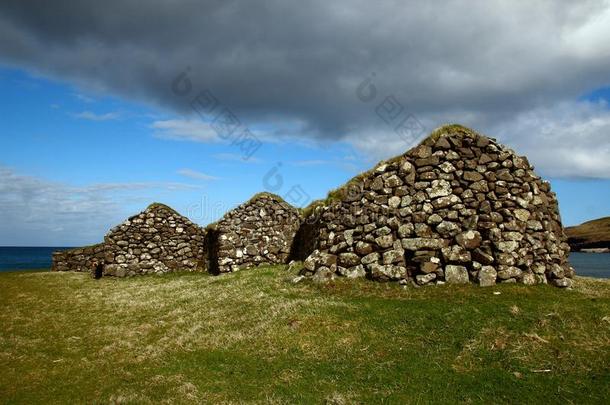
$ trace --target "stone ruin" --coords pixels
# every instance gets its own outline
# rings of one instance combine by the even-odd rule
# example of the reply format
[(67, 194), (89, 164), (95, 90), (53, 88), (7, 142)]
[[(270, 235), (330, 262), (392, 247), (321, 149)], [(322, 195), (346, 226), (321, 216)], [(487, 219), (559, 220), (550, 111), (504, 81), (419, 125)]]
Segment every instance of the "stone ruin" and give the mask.
[(497, 283), (550, 284), (569, 288), (574, 271), (567, 262), (569, 249), (559, 216), (557, 200), (548, 183), (538, 177), (525, 157), (520, 157), (494, 140), (457, 125), (440, 127), (419, 145), (404, 154), (383, 162), (330, 193), (326, 201), (316, 202), (301, 212), (275, 195), (267, 193), (258, 194), (203, 230), (167, 206), (156, 203), (112, 230), (101, 244), (55, 253), (53, 257), (53, 271), (90, 271), (92, 260), (104, 260), (104, 275), (122, 276), (183, 270), (220, 274), (262, 264), (283, 264), (293, 259), (304, 260), (302, 274), (321, 282), (342, 276), (350, 278), (364, 277), (380, 281), (394, 281), (419, 285), (476, 283), (486, 287)]
[(234, 271), (261, 264), (283, 264), (287, 262), (295, 235), (301, 225), (301, 218), (298, 210), (276, 195), (268, 193), (260, 193), (245, 203), (227, 213), (222, 219), (206, 228), (206, 246), (208, 246), (208, 270), (214, 274)]
[(166, 205), (156, 203), (150, 205), (146, 210), (130, 218), (110, 231), (104, 239), (105, 251), (105, 260), (104, 275), (113, 275), (118, 276), (153, 273), (162, 273), (178, 270), (195, 271), (204, 269), (206, 265), (202, 262), (204, 233), (201, 228)]
[(372, 170), (362, 174), (330, 194), (326, 202), (315, 208), (312, 214), (319, 222), (315, 250), (304, 262), (304, 273), (320, 280), (331, 279), (337, 276), (369, 278), (375, 280), (392, 280), (420, 285), (449, 283), (458, 284), (471, 282), (486, 286), (502, 283), (536, 284), (549, 282), (558, 287), (569, 287), (574, 272), (567, 262), (569, 249), (559, 216), (557, 200), (548, 183), (537, 176), (525, 157), (520, 157), (494, 140), (478, 134), (464, 127), (454, 125), (440, 128), (416, 147), (405, 154), (379, 164)]
[(161, 273), (178, 270), (195, 271), (204, 269), (203, 256), (204, 230), (166, 205), (155, 203), (111, 230), (105, 237), (103, 243), (91, 247), (75, 249), (59, 252), (53, 255), (53, 270), (58, 271), (72, 270), (77, 271), (91, 271), (93, 259), (104, 264), (102, 275), (124, 277), (138, 274)]
[(285, 264), (288, 260), (295, 235), (300, 226), (301, 218), (298, 210), (277, 196), (269, 193), (259, 193), (247, 202), (229, 212), (220, 220), (204, 229), (193, 223), (166, 205), (156, 203), (111, 230), (105, 237), (103, 243), (89, 247), (73, 249), (54, 253), (52, 271), (93, 271), (93, 261), (103, 262), (103, 276), (131, 276), (139, 274), (162, 273), (179, 270), (194, 271), (208, 271), (215, 274), (233, 271), (262, 264)]

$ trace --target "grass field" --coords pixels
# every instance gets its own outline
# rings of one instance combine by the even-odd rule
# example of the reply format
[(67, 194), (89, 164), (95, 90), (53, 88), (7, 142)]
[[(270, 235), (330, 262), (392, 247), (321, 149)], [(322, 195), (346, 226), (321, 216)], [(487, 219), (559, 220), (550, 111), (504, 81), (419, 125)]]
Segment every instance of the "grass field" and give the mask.
[(71, 273), (0, 273), (0, 401), (4, 403), (152, 403), (383, 403), (606, 403), (610, 395), (610, 281), (578, 278), (572, 291), (543, 286), (502, 285), (492, 288), (446, 286), (404, 289), (395, 284), (340, 280), (328, 285), (289, 282), (295, 275), (280, 267), (254, 269), (216, 277), (198, 274), (177, 274), (120, 279), (91, 280), (87, 275)]

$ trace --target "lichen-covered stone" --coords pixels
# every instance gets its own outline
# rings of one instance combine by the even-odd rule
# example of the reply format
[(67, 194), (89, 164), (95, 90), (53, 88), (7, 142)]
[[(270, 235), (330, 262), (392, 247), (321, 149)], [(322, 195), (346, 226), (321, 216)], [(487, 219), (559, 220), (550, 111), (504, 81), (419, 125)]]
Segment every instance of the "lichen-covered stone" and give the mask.
[(445, 268), (445, 282), (452, 284), (467, 284), (469, 281), (468, 272), (465, 266), (451, 265), (447, 265)]
[(492, 286), (496, 284), (497, 273), (494, 267), (490, 266), (483, 266), (478, 273), (478, 277), (479, 285), (483, 287)]

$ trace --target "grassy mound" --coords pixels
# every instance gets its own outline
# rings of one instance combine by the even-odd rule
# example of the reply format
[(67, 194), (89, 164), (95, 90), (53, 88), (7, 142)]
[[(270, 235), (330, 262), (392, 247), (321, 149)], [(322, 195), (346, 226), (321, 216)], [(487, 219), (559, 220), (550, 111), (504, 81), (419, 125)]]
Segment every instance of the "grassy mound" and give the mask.
[(586, 222), (580, 225), (566, 228), (565, 231), (568, 237), (568, 241), (574, 251), (584, 248), (610, 248), (610, 216)]
[(164, 402), (353, 403), (455, 403), (603, 403), (610, 395), (610, 281), (576, 278), (574, 290), (567, 291), (545, 286), (533, 287), (502, 285), (489, 289), (471, 285), (404, 289), (397, 285), (343, 279), (327, 285), (289, 282), (296, 275), (280, 267), (269, 267), (215, 277), (198, 274), (171, 274), (163, 276), (92, 280), (87, 275), (74, 273), (0, 273), (0, 371), (0, 399), (13, 403), (122, 402), (135, 403)]

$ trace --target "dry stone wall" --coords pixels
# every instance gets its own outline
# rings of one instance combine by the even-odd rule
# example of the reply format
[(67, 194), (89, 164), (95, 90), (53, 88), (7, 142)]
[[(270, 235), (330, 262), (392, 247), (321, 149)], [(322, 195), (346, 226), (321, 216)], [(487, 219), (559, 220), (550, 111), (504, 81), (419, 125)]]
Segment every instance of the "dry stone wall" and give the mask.
[(332, 279), (337, 276), (366, 277), (376, 280), (410, 281), (418, 285), (474, 282), (486, 287), (499, 282), (533, 284), (549, 282), (560, 287), (569, 287), (574, 272), (567, 262), (569, 249), (559, 216), (557, 200), (548, 183), (537, 176), (525, 157), (520, 157), (494, 140), (459, 126), (445, 126), (436, 131), (417, 147), (398, 157), (381, 163), (372, 170), (357, 177), (330, 195), (329, 203), (316, 209), (313, 215), (319, 222), (317, 248), (304, 262), (304, 273), (318, 280)]
[(130, 218), (110, 231), (106, 236), (104, 242), (93, 246), (68, 250), (54, 253), (52, 271), (73, 271), (92, 272), (94, 260), (103, 264), (103, 275), (123, 277), (139, 274), (162, 273), (178, 270), (193, 271), (205, 271), (204, 237), (205, 231), (166, 205), (155, 203), (142, 212)]
[(293, 207), (278, 196), (268, 193), (261, 193), (256, 195), (249, 201), (241, 205), (228, 213), (218, 222), (209, 226), (207, 230), (206, 246), (208, 246), (208, 265), (211, 272), (216, 273), (230, 272), (264, 263), (273, 264), (282, 264), (287, 262), (295, 235), (301, 224), (301, 218), (297, 209)]
[(440, 128), (417, 147), (396, 158), (383, 162), (329, 194), (329, 198), (304, 219), (296, 209), (274, 194), (262, 193), (228, 213), (218, 222), (203, 229), (165, 205), (155, 204), (111, 230), (102, 244), (55, 253), (53, 257), (53, 270), (91, 271), (93, 259), (104, 262), (104, 275), (122, 276), (184, 270), (223, 273), (263, 264), (282, 264), (292, 259), (304, 260), (304, 274), (319, 280), (328, 280), (338, 276), (363, 277), (383, 281), (391, 280), (419, 285), (474, 282), (486, 287), (498, 283), (551, 284), (569, 288), (574, 272), (567, 260), (569, 251), (558, 210), (557, 200), (548, 183), (536, 175), (528, 161), (491, 139), (463, 127), (453, 125)]
[(90, 272), (92, 268), (94, 260), (102, 261), (104, 257), (104, 244), (97, 244), (95, 245), (72, 249), (53, 253), (52, 260), (52, 271), (67, 271)]
[(144, 211), (130, 218), (120, 225), (111, 230), (105, 237), (104, 275), (124, 276), (129, 275), (155, 273), (163, 273), (176, 270), (193, 271), (201, 271), (205, 269), (204, 260), (204, 230), (169, 207), (162, 204), (152, 204)]

